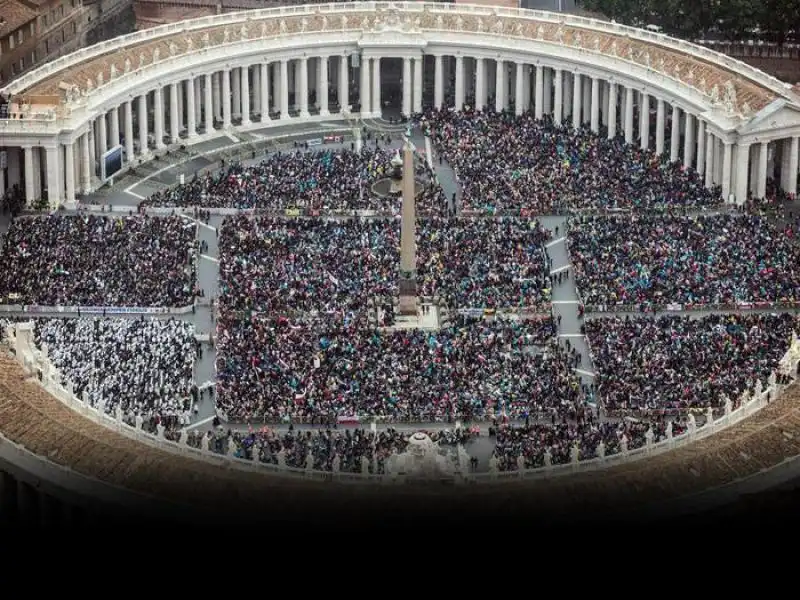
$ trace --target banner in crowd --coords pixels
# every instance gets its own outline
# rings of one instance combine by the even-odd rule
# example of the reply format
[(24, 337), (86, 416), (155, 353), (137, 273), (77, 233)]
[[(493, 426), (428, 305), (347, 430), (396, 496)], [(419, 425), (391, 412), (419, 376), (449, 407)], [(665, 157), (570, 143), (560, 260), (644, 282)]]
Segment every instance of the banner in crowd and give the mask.
[(336, 421), (340, 424), (359, 424), (360, 420), (358, 416), (352, 415), (354, 416), (338, 416)]

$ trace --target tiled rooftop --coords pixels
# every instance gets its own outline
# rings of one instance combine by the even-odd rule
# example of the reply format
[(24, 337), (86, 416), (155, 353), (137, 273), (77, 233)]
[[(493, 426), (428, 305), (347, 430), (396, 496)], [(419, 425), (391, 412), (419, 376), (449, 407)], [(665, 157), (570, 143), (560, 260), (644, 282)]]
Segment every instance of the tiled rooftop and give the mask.
[(4, 19), (0, 26), (0, 38), (2, 38), (26, 24), (36, 19), (37, 15), (36, 10), (17, 0), (0, 0), (0, 19)]

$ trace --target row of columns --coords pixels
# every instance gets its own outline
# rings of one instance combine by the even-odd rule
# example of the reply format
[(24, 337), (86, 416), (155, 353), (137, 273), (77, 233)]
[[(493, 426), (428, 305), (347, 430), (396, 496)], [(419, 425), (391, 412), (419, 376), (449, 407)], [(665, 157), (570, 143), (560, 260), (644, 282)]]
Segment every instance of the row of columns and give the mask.
[[(492, 99), (495, 110), (532, 111), (536, 119), (549, 115), (558, 124), (585, 126), (612, 139), (622, 135), (625, 141), (660, 154), (668, 151), (670, 159), (696, 169), (709, 187), (719, 185), (726, 200), (732, 193), (741, 204), (749, 193), (764, 198), (769, 173), (779, 172), (782, 190), (797, 193), (797, 137), (754, 145), (734, 142), (714, 132), (705, 120), (644, 91), (577, 71), (503, 59), (433, 54), (433, 105), (437, 107), (475, 105), (484, 109)], [(185, 139), (190, 143), (201, 136), (231, 128), (237, 121), (241, 126), (310, 116), (312, 110), (323, 117), (330, 114), (329, 94), (337, 99), (340, 112), (348, 109), (351, 102), (351, 67), (347, 54), (277, 59), (200, 74), (155, 88), (112, 107), (91, 121), (82, 133), (70, 143), (23, 147), (26, 199), (40, 199), (45, 183), (51, 206), (74, 201), (77, 192), (94, 190), (103, 154), (121, 144), (127, 163), (149, 159), (152, 153)], [(361, 115), (381, 116), (381, 64), (386, 57), (362, 53), (356, 88)], [(409, 114), (423, 111), (425, 57), (421, 52), (402, 56), (402, 113)]]

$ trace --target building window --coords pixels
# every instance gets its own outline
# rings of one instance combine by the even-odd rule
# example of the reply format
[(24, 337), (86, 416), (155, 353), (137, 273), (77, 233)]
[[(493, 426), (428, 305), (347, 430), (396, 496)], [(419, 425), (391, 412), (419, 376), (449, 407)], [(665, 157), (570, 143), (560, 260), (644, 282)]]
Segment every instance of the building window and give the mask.
[(17, 33), (17, 43), (21, 45), (24, 39), (24, 34), (22, 30), (19, 30)]
[(50, 52), (50, 44), (49, 40), (46, 40), (45, 43), (45, 53), (47, 56)]
[(64, 16), (64, 5), (62, 4), (59, 8), (60, 13), (60, 17), (63, 18)]
[(42, 16), (43, 22), (43, 28), (46, 28), (48, 24), (48, 15), (46, 14)]
[(9, 49), (12, 50), (14, 49), (15, 45), (15, 39), (13, 35), (13, 34), (8, 38), (9, 42)]
[(24, 57), (21, 57), (20, 60), (19, 64), (20, 66), (20, 71), (24, 71), (25, 67), (25, 64)]
[(18, 73), (17, 68), (15, 63), (12, 63), (11, 68), (11, 72), (12, 76), (14, 76)]
[(31, 55), (31, 64), (35, 64), (36, 62), (36, 51), (34, 50)]
[(35, 34), (35, 22), (31, 22), (30, 27), (30, 36), (34, 36)]
[(72, 33), (74, 36), (77, 32), (77, 24), (76, 22), (72, 22), (71, 26), (72, 28)]
[(65, 35), (66, 30), (64, 28), (61, 32), (61, 41), (63, 44), (66, 40), (66, 33)]

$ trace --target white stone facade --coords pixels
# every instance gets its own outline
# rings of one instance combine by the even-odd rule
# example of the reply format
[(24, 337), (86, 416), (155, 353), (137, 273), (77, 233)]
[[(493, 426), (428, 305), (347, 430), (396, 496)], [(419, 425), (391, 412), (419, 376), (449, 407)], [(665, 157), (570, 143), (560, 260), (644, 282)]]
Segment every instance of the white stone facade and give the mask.
[(769, 176), (787, 193), (797, 193), (800, 99), (790, 86), (738, 61), (693, 44), (616, 24), (546, 12), (452, 4), (363, 2), (282, 7), (202, 18), (141, 31), (74, 52), (21, 77), (2, 90), (11, 100), (9, 119), (0, 120), (0, 145), (7, 150), (7, 169), (0, 169), (0, 194), (16, 183), (31, 204), (46, 193), (50, 207), (74, 203), (78, 194), (92, 192), (99, 184), (99, 161), (104, 152), (121, 143), (127, 165), (137, 164), (175, 144), (188, 145), (230, 132), (347, 116), (380, 117), (386, 90), (383, 62), (401, 60), (401, 111), (407, 115), (428, 106), (488, 106), (552, 115), (555, 121), (601, 129), (647, 148), (651, 142), (651, 115), (655, 115), (654, 150), (664, 152), (703, 173), (706, 186), (720, 185), (726, 199), (742, 204), (749, 194), (764, 198)]

